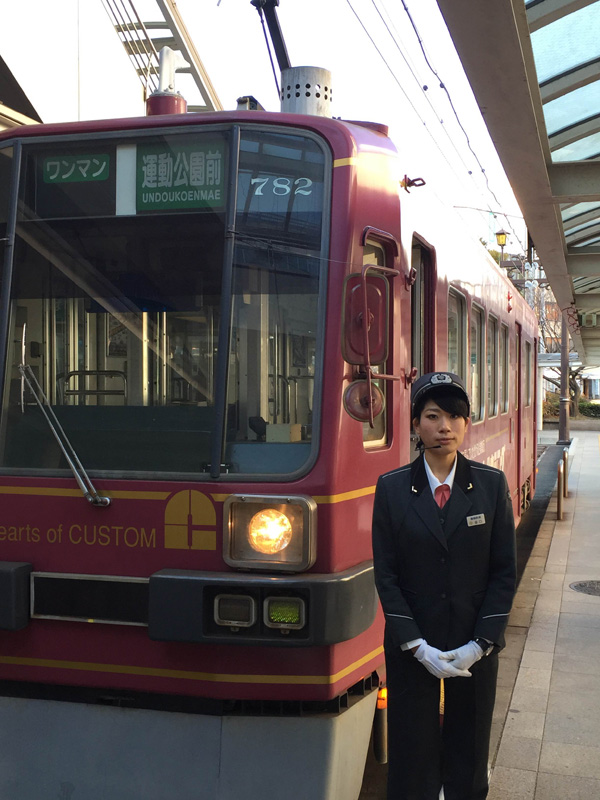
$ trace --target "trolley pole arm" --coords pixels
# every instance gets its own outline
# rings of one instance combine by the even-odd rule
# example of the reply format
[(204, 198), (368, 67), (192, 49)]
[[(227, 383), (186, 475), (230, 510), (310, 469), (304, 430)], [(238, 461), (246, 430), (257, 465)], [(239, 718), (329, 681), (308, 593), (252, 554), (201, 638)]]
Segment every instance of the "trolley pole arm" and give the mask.
[(281, 71), (291, 68), (291, 64), (275, 8), (279, 5), (279, 0), (251, 0), (251, 4), (256, 8), (260, 16), (264, 13), (272, 43), (274, 48), (278, 64)]

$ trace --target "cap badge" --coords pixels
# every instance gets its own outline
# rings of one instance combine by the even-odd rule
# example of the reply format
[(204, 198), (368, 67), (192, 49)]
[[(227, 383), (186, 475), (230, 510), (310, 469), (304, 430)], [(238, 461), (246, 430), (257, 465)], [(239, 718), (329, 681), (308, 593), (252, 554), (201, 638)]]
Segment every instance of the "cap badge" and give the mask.
[(451, 384), (454, 382), (452, 378), (449, 374), (443, 373), (436, 373), (432, 375), (430, 380), (432, 384)]

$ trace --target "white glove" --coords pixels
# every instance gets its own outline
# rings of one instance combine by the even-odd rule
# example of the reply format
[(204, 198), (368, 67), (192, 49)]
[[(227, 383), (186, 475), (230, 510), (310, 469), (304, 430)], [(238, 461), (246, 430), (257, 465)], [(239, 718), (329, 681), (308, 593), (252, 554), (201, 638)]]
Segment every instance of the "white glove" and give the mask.
[(468, 670), (475, 663), (482, 658), (483, 650), (475, 641), (471, 640), (466, 644), (452, 651), (442, 652), (439, 659), (450, 662), (459, 669)]
[(471, 674), (465, 669), (458, 668), (448, 659), (443, 658), (445, 654), (436, 648), (431, 646), (424, 640), (413, 655), (422, 663), (431, 674), (438, 678), (463, 677), (471, 677)]

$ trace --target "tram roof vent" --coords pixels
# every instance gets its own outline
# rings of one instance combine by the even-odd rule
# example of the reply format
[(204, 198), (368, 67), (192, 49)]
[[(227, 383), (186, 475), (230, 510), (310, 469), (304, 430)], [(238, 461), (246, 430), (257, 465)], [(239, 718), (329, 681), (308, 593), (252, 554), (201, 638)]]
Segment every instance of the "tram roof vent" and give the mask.
[(331, 75), (330, 71), (318, 67), (303, 66), (284, 69), (281, 74), (281, 112), (305, 114), (332, 118), (332, 94)]

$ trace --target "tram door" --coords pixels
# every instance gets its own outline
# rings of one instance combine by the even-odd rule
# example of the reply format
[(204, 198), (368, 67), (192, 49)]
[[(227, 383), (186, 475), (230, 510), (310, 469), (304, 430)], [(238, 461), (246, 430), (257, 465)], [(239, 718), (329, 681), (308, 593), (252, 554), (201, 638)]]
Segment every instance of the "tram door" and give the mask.
[[(435, 329), (435, 312), (434, 279), (435, 268), (433, 251), (415, 236), (412, 243), (411, 264), (411, 274), (414, 278), (411, 289), (411, 366), (417, 369), (417, 377), (435, 369), (435, 349), (434, 345)], [(418, 455), (414, 446), (418, 437), (411, 431), (411, 461)]]

